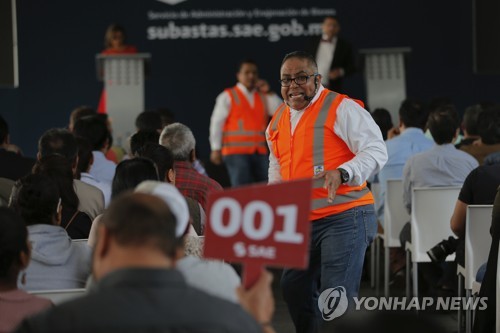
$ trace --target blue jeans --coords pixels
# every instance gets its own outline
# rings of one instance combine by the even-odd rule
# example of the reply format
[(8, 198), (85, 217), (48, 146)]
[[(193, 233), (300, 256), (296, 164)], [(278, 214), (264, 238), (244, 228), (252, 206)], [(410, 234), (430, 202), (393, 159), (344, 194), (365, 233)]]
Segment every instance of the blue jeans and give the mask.
[(260, 182), (267, 182), (268, 178), (269, 159), (267, 154), (237, 154), (227, 155), (223, 157), (223, 160), (227, 169), (232, 187), (249, 184)]
[(345, 287), (350, 306), (354, 305), (352, 298), (358, 295), (365, 253), (367, 248), (374, 238), (377, 231), (377, 223), (373, 205), (366, 205), (353, 208), (341, 213), (325, 217), (312, 222), (311, 242), (309, 252), (309, 267), (305, 270), (285, 269), (282, 276), (281, 283), (284, 298), (295, 326), (297, 333), (308, 332), (308, 333), (317, 332), (323, 320), (318, 305), (318, 297), (323, 290), (340, 286)]

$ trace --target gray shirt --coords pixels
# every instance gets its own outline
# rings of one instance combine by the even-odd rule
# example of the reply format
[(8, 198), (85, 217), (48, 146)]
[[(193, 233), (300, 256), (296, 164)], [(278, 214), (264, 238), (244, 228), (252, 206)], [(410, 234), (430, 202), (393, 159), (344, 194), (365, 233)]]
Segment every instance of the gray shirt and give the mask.
[(453, 144), (434, 145), (430, 150), (411, 156), (405, 165), (403, 172), (403, 187), (404, 189), (403, 198), (405, 206), (410, 213), (411, 211), (411, 199), (412, 189), (416, 187), (458, 186), (461, 186), (469, 173), (478, 166), (478, 162), (470, 155), (460, 150), (456, 149)]

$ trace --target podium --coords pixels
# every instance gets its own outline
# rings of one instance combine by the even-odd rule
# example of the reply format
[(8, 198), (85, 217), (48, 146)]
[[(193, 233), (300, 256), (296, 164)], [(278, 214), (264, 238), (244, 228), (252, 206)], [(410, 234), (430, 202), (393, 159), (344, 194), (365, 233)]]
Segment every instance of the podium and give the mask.
[(104, 87), (106, 95), (106, 110), (113, 129), (113, 145), (124, 147), (129, 136), (135, 133), (135, 120), (138, 114), (144, 111), (144, 80), (149, 71), (151, 55), (146, 53), (138, 53), (136, 54), (104, 55), (100, 54), (96, 55), (97, 74), (98, 80), (104, 81)]
[(399, 108), (403, 100), (406, 99), (406, 79), (404, 59), (405, 55), (411, 52), (410, 47), (402, 47), (400, 48), (388, 48), (366, 49), (360, 50), (360, 53), (364, 55), (365, 65), (365, 78), (367, 93), (367, 102), (371, 110), (378, 108), (386, 108), (390, 113), (394, 124), (397, 124), (399, 120)]

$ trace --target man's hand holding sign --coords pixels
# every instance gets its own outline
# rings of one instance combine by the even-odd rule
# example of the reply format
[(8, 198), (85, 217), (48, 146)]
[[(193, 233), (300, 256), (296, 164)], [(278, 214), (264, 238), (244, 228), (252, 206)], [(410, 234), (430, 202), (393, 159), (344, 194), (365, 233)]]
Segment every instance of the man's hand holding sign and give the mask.
[(260, 276), (263, 266), (303, 268), (307, 267), (310, 226), (308, 219), (311, 199), (311, 180), (300, 180), (274, 185), (258, 185), (239, 188), (222, 192), (217, 192), (210, 195), (207, 213), (208, 221), (205, 236), (204, 256), (243, 264), (243, 279), (246, 289), (254, 284)]

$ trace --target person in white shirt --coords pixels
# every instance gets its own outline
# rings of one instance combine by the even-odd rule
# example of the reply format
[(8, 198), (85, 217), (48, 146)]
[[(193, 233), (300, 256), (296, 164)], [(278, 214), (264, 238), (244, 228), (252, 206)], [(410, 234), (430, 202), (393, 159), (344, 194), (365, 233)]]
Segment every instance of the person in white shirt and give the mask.
[(225, 90), (217, 97), (210, 124), (210, 136), (211, 154), (210, 159), (214, 164), (219, 165), (223, 162), (227, 168), (232, 187), (257, 182), (267, 181), (268, 156), (264, 132), (270, 117), (282, 102), (277, 95), (269, 90), (269, 85), (263, 80), (259, 80), (257, 64), (252, 60), (243, 60), (240, 64), (236, 75), (238, 83), (234, 86)]
[(80, 136), (88, 140), (92, 148), (93, 160), (94, 160), (89, 172), (94, 178), (104, 183), (111, 184), (115, 173), (116, 164), (110, 160), (106, 159), (105, 154), (108, 149), (110, 134), (107, 125), (103, 120), (96, 116), (88, 116), (80, 119), (75, 123), (73, 132), (75, 136)]
[(86, 139), (81, 137), (77, 137), (78, 153), (77, 175), (79, 175), (80, 181), (93, 186), (99, 189), (103, 193), (104, 199), (105, 208), (107, 208), (110, 202), (111, 198), (111, 185), (107, 183), (100, 181), (90, 174), (89, 171), (93, 163), (93, 156), (90, 144)]
[(324, 19), (322, 26), (322, 34), (321, 39), (313, 39), (313, 46), (309, 48), (314, 53), (318, 68), (318, 73), (321, 74), (321, 82), (324, 87), (337, 92), (342, 92), (342, 85), (343, 79), (355, 72), (355, 66), (352, 48), (349, 42), (342, 38), (338, 37), (340, 30), (340, 24), (338, 18), (333, 16), (329, 16)]
[[(361, 102), (324, 88), (313, 56), (307, 52), (297, 51), (286, 55), (282, 63), (280, 74), (281, 92), (286, 105), (281, 106), (274, 115), (266, 132), (270, 153), (269, 182), (274, 183), (291, 180), (308, 178), (313, 179), (310, 217), (311, 225), (311, 237), (309, 253), (309, 267), (305, 270), (285, 269), (281, 282), (284, 297), (297, 332), (318, 332), (322, 320), (318, 305), (318, 296), (325, 291), (330, 293), (326, 300), (331, 300), (334, 295), (351, 301), (358, 294), (365, 252), (376, 234), (377, 224), (373, 197), (366, 184), (367, 177), (382, 168), (387, 160), (387, 151), (380, 130), (369, 113), (361, 106)], [(325, 307), (323, 311), (332, 310), (327, 301)]]

